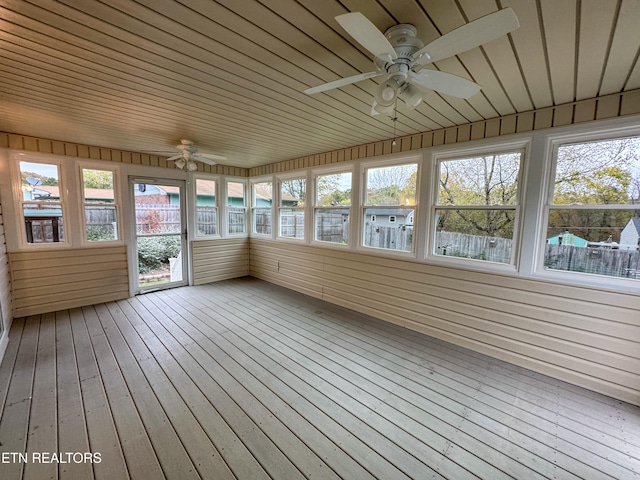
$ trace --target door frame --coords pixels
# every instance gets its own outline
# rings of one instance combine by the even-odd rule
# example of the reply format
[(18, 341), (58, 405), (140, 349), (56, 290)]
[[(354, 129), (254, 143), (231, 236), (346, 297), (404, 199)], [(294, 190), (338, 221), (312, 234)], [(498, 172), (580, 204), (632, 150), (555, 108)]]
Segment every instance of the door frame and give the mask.
[[(189, 261), (190, 255), (189, 251), (188, 230), (188, 214), (186, 198), (187, 192), (187, 181), (180, 179), (159, 177), (155, 176), (151, 177), (144, 176), (130, 175), (128, 178), (128, 194), (131, 207), (131, 211), (129, 243), (130, 247), (130, 289), (133, 295), (149, 293), (153, 291), (189, 285)], [(179, 187), (180, 211), (180, 218), (182, 269), (182, 280), (150, 287), (140, 287), (139, 282), (139, 269), (137, 247), (137, 222), (135, 210), (135, 196), (134, 185), (143, 183), (150, 185), (161, 185)]]

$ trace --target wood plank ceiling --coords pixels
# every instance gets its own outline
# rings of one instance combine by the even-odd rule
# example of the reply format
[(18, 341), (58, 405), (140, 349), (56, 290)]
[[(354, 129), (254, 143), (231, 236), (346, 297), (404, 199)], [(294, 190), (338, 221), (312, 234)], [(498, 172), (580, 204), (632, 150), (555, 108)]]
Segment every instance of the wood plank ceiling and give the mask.
[(407, 135), (639, 88), (640, 0), (135, 0), (0, 0), (0, 131), (124, 150), (171, 153), (180, 138), (193, 139), (203, 152), (226, 155), (229, 166), (250, 167), (390, 138), (395, 134), (390, 117), (369, 115), (378, 78), (308, 97), (303, 89), (343, 77), (373, 70), (371, 55), (342, 29), (333, 17), (351, 11), (361, 11), (382, 31), (398, 23), (412, 23), (425, 44), (466, 23), (504, 7), (512, 7), (522, 26), (507, 36), (429, 66), (470, 79), (484, 87), (468, 101), (433, 92), (414, 112), (398, 108), (397, 135)]

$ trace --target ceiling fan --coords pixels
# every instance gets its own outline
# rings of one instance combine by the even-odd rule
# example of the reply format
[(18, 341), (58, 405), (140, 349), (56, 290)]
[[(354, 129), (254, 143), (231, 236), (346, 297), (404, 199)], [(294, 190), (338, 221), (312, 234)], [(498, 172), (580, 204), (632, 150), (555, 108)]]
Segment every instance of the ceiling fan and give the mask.
[(175, 161), (174, 164), (178, 169), (186, 169), (188, 171), (197, 171), (197, 166), (196, 162), (200, 162), (211, 165), (216, 165), (216, 160), (221, 161), (226, 160), (226, 157), (220, 155), (208, 154), (199, 154), (197, 149), (194, 145), (193, 141), (182, 139), (176, 148), (180, 153), (167, 159), (167, 161)]
[(385, 76), (384, 81), (376, 88), (371, 115), (384, 114), (394, 116), (397, 99), (402, 98), (409, 109), (415, 109), (422, 101), (423, 95), (433, 90), (445, 94), (461, 98), (469, 98), (480, 90), (481, 86), (464, 78), (445, 72), (429, 69), (420, 70), (426, 65), (463, 52), (505, 35), (519, 27), (519, 21), (511, 8), (505, 8), (473, 21), (452, 31), (425, 45), (417, 36), (417, 29), (411, 24), (399, 24), (388, 29), (384, 34), (369, 20), (362, 13), (354, 12), (335, 17), (339, 24), (359, 43), (374, 55), (375, 71), (360, 74), (340, 79), (305, 90), (305, 94), (313, 94), (341, 87), (376, 77)]

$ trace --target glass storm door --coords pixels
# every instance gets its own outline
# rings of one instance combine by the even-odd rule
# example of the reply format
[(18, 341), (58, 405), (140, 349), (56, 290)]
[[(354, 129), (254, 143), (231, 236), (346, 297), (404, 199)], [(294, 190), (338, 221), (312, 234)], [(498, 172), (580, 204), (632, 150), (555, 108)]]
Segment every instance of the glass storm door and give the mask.
[(184, 192), (184, 182), (164, 179), (136, 178), (130, 180), (130, 190), (135, 210), (135, 217), (134, 239), (137, 276), (135, 288), (135, 293), (145, 293), (149, 291), (179, 286), (187, 284), (187, 252)]

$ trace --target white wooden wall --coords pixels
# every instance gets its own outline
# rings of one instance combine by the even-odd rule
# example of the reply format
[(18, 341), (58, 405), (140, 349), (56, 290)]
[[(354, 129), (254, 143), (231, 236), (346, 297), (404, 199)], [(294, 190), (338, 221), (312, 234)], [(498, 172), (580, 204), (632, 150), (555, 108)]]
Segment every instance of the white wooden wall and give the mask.
[(221, 239), (191, 242), (191, 248), (193, 272), (193, 283), (196, 285), (249, 275), (249, 241), (248, 237)]
[(9, 253), (12, 276), (14, 316), (19, 317), (121, 299), (129, 297), (129, 285), (126, 246), (114, 247), (46, 250), (24, 252), (13, 252)]
[(11, 324), (12, 316), (11, 291), (11, 284), (9, 263), (5, 240), (3, 219), (2, 212), (2, 207), (0, 204), (0, 314), (0, 321), (4, 322), (4, 328), (0, 328), (0, 360), (1, 360), (5, 349), (8, 336), (8, 331)]
[(598, 289), (563, 285), (544, 281), (463, 270), (331, 249), (281, 243), (253, 238), (250, 244), (251, 275), (265, 280), (471, 349), (640, 406), (640, 305), (637, 295), (609, 292)]

